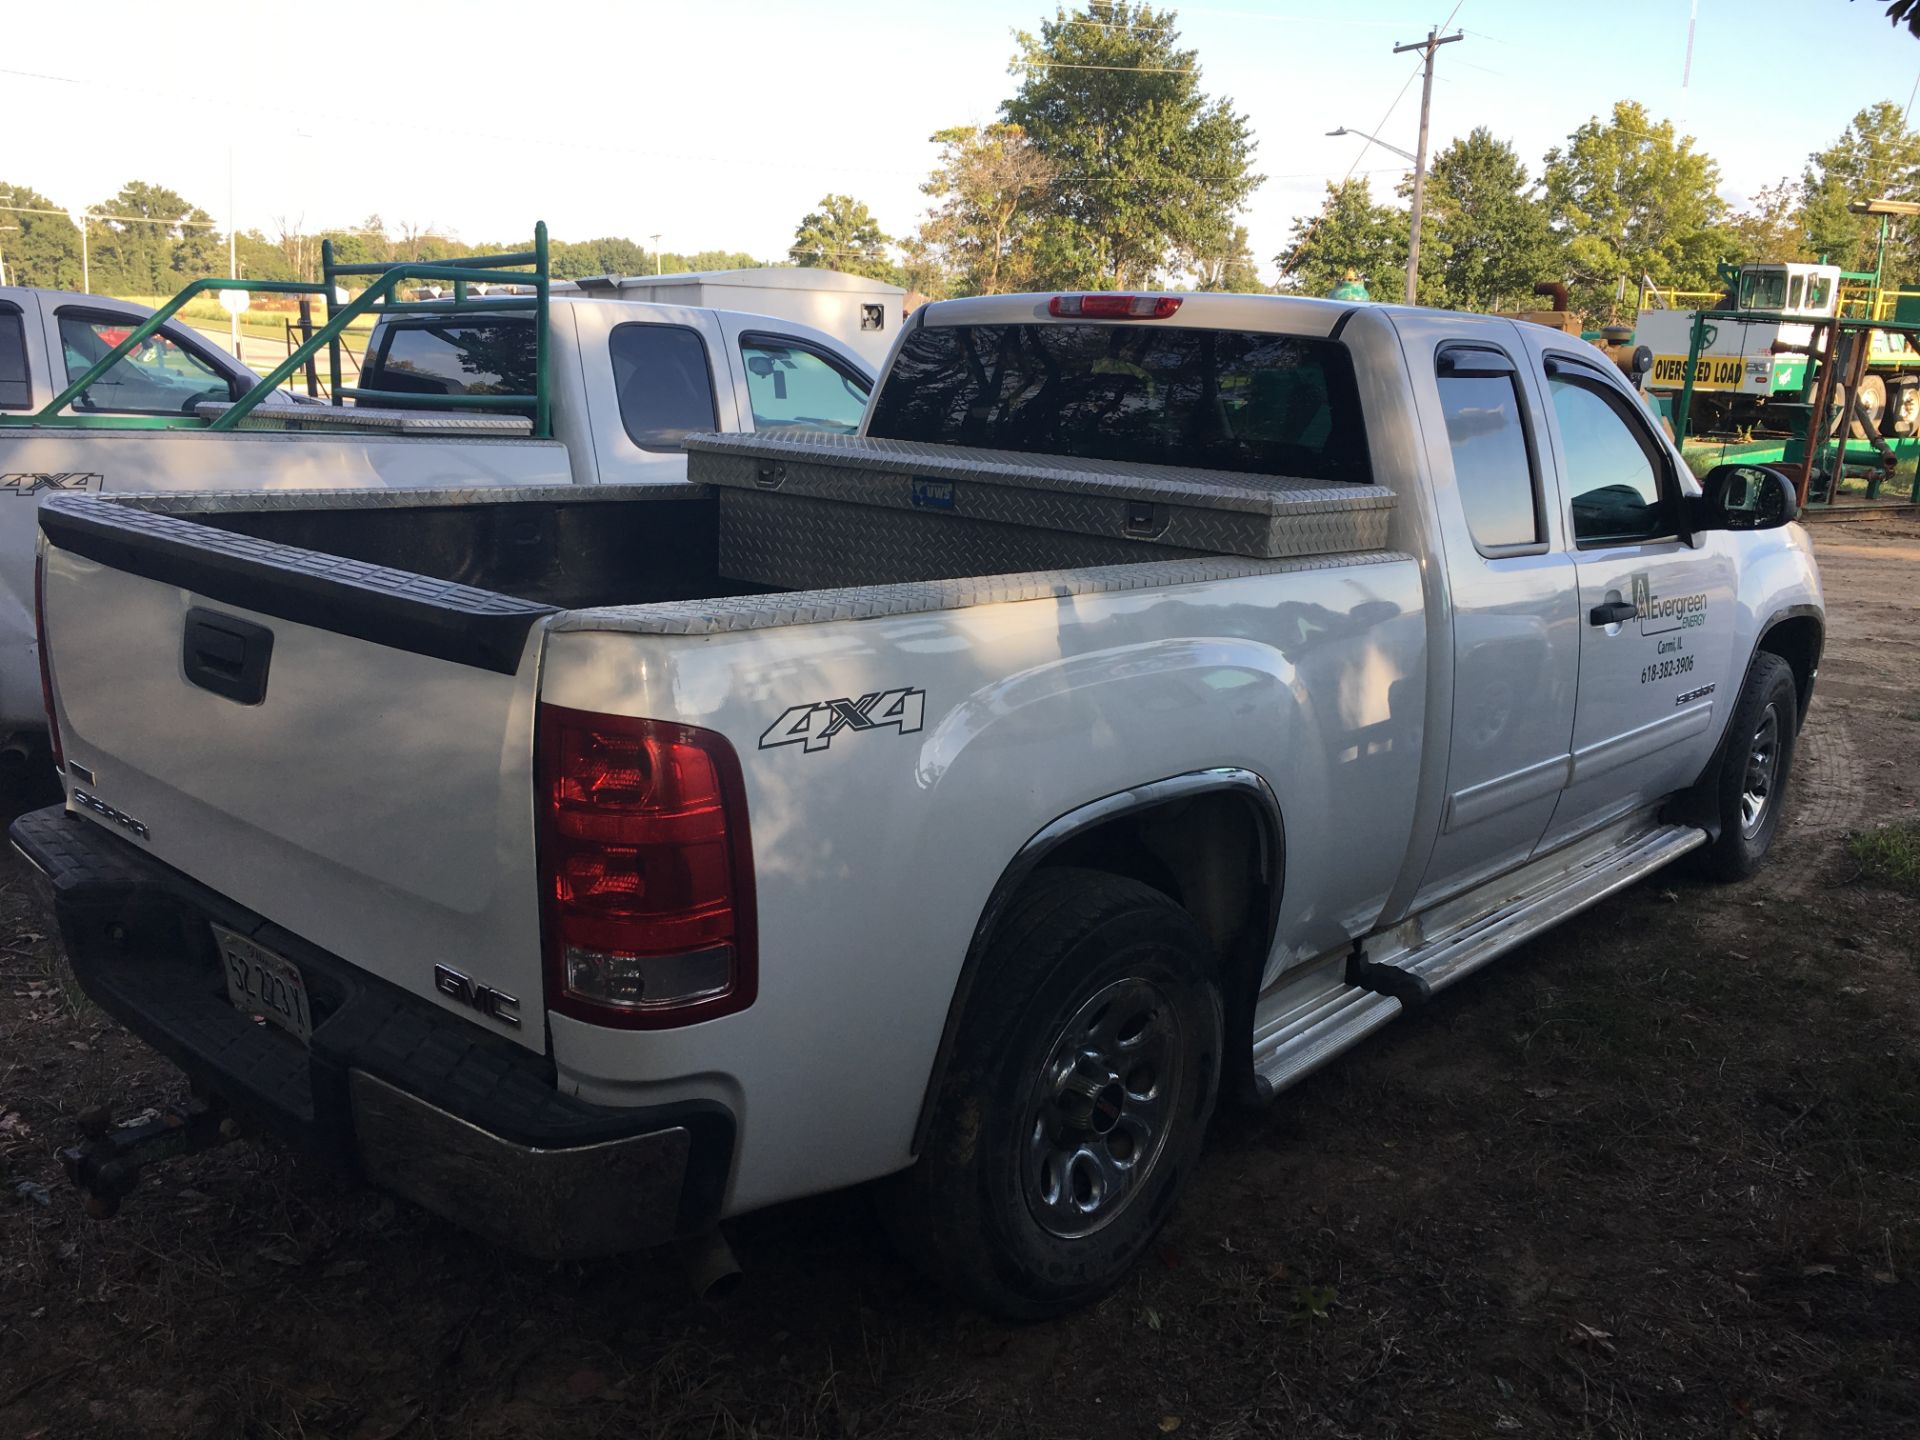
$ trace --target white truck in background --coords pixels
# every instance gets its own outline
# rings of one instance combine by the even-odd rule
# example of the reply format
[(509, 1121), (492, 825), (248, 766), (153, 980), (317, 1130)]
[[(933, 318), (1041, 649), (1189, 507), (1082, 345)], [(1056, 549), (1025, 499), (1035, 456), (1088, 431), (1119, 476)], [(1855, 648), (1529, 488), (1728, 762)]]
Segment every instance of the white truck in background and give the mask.
[(857, 427), (871, 384), (871, 368), (830, 336), (799, 323), (727, 310), (651, 304), (561, 290), (550, 301), (551, 438), (536, 438), (524, 406), (449, 411), (445, 406), (533, 392), (537, 334), (532, 312), (491, 313), (483, 299), (443, 314), (403, 313), (378, 319), (370, 338), (359, 387), (396, 394), (381, 406), (297, 404), (276, 390), (233, 431), (207, 425), (261, 379), (173, 324), (108, 370), (47, 423), (37, 423), (50, 404), (150, 311), (100, 297), (0, 289), (0, 763), (27, 764), (44, 727), (33, 639), (33, 557), (36, 503), (50, 493), (437, 488), (678, 481), (687, 473), (680, 440), (689, 430), (747, 431), (794, 426), (845, 433)]
[[(723, 1218), (810, 1193), (897, 1175), (881, 1213), (932, 1275), (991, 1310), (1032, 1318), (1082, 1303), (1118, 1284), (1164, 1224), (1195, 1164), (1217, 1094), (1266, 1099), (1519, 943), (1692, 851), (1723, 879), (1749, 875), (1771, 847), (1825, 624), (1813, 554), (1781, 473), (1734, 464), (1697, 482), (1614, 366), (1576, 337), (1489, 317), (1279, 297), (1073, 294), (942, 301), (912, 316), (857, 435), (692, 437), (693, 484), (275, 495), (58, 495), (41, 508), (45, 678), (66, 800), (14, 822), (12, 840), (50, 887), (63, 945), (87, 994), (186, 1070), (208, 1103), (154, 1142), (217, 1141), (225, 1115), (282, 1136), (497, 1241), (544, 1256), (589, 1256), (706, 1234)], [(142, 1164), (142, 1134), (115, 1129), (67, 1156), (95, 1208), (118, 1205)]]

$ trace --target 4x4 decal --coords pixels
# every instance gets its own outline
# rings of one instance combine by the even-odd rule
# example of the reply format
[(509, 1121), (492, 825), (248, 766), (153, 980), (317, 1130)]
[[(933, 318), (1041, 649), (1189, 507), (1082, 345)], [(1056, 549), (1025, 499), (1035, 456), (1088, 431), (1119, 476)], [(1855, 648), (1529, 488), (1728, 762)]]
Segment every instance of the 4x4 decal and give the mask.
[(103, 474), (96, 472), (0, 472), (0, 491), (9, 492), (17, 496), (32, 496), (42, 491), (97, 491), (102, 488)]
[(892, 728), (903, 734), (918, 732), (923, 727), (925, 692), (919, 689), (903, 688), (790, 707), (760, 736), (760, 750), (799, 743), (807, 753), (827, 748), (841, 731), (861, 732)]

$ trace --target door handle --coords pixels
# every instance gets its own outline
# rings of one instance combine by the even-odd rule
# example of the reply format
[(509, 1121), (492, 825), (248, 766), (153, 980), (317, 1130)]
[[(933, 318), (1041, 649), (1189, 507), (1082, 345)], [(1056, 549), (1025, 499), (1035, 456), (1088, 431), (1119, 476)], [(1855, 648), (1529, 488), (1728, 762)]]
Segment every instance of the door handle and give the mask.
[(1594, 626), (1604, 626), (1623, 623), (1634, 618), (1638, 613), (1637, 608), (1633, 603), (1626, 601), (1612, 601), (1595, 606), (1590, 610), (1589, 623)]

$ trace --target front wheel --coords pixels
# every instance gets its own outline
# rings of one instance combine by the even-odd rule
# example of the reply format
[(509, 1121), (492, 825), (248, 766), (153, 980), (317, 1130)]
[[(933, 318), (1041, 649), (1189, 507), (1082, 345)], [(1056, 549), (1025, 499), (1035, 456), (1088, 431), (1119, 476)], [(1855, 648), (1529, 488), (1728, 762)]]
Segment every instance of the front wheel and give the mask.
[(1778, 656), (1764, 651), (1756, 656), (1735, 707), (1715, 784), (1720, 836), (1705, 852), (1706, 869), (1717, 878), (1731, 882), (1755, 873), (1774, 841), (1797, 738), (1797, 691), (1791, 668)]
[(1224, 1024), (1211, 950), (1193, 919), (1166, 896), (1138, 882), (1099, 872), (1065, 869), (1040, 873), (1010, 905), (977, 975), (925, 1151), (882, 1203), (900, 1246), (945, 1286), (1003, 1317), (1032, 1320), (1094, 1300), (1122, 1279), (1158, 1233), (1198, 1156), (1218, 1086)]

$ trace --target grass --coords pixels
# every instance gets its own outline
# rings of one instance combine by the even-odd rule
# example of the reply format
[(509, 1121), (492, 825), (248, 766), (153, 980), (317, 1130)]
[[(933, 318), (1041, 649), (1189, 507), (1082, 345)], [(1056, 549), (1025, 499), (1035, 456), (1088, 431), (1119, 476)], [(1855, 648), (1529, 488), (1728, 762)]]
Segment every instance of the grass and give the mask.
[(1920, 821), (1905, 820), (1885, 824), (1851, 835), (1848, 842), (1849, 852), (1860, 865), (1866, 877), (1880, 884), (1915, 895), (1920, 895)]

